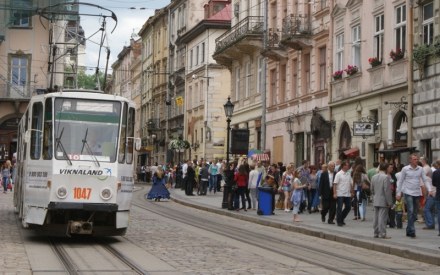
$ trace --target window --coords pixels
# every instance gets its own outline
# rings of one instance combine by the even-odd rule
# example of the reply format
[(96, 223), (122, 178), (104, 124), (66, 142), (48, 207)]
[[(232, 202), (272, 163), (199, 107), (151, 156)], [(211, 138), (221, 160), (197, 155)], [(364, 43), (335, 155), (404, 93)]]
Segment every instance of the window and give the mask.
[(201, 63), (204, 63), (205, 61), (205, 45), (204, 41), (201, 45)]
[(52, 98), (47, 98), (45, 102), (44, 126), (43, 141), (43, 159), (48, 160), (52, 159), (53, 153), (53, 148), (52, 143), (53, 145), (52, 134)]
[(395, 15), (395, 45), (396, 49), (400, 49), (404, 52), (406, 48), (406, 5), (402, 5), (397, 7), (396, 6)]
[(336, 36), (336, 63), (335, 61), (336, 66), (335, 70), (342, 70), (343, 68), (343, 63), (344, 45), (344, 34), (340, 34)]
[(298, 63), (297, 59), (293, 59), (292, 62), (292, 98), (299, 97), (298, 80)]
[(279, 78), (279, 102), (281, 103), (286, 101), (286, 64), (282, 64), (280, 65)]
[(304, 55), (303, 56), (303, 61), (302, 59), (303, 66), (304, 78), (302, 79), (303, 89), (303, 95), (307, 94), (311, 89), (310, 83), (311, 79), (310, 64), (310, 54), (306, 54)]
[(191, 49), (190, 54), (190, 68), (194, 67), (193, 66), (193, 49)]
[(204, 81), (202, 79), (200, 82), (200, 94), (199, 96), (200, 100), (199, 105), (202, 104), (204, 104), (204, 88), (203, 90), (204, 85)]
[(327, 87), (327, 83), (326, 79), (327, 75), (326, 68), (326, 47), (323, 47), (319, 48), (319, 90), (325, 90)]
[(129, 108), (128, 114), (127, 129), (127, 139), (126, 137), (127, 149), (126, 153), (127, 155), (127, 164), (131, 164), (133, 162), (134, 156), (133, 151), (134, 153), (134, 136), (135, 116), (135, 109), (133, 108)]
[(199, 54), (200, 54), (199, 50), (199, 46), (196, 47), (195, 63), (196, 67), (199, 63)]
[(277, 81), (276, 76), (276, 71), (277, 70), (273, 69), (271, 70), (270, 71), (270, 89), (271, 105), (273, 106), (277, 104), (276, 84)]
[(25, 56), (13, 56), (11, 59), (11, 82), (13, 85), (20, 86), (25, 86), (27, 82), (28, 72), (28, 58)]
[(353, 60), (352, 61), (353, 65), (355, 65), (359, 68), (360, 68), (361, 62), (360, 63), (361, 55), (361, 30), (360, 25), (358, 25), (352, 28), (352, 56)]
[(32, 111), (31, 134), (30, 155), (31, 159), (37, 160), (40, 159), (41, 151), (41, 143), (43, 120), (43, 105), (41, 102), (37, 102), (33, 104)]
[(264, 59), (261, 57), (259, 57), (258, 62), (258, 72), (257, 89), (257, 93), (259, 93), (263, 91), (264, 89), (263, 69), (264, 65)]
[(247, 62), (246, 65), (246, 74), (245, 91), (245, 96), (247, 99), (250, 95), (250, 90), (251, 82), (250, 84), (251, 78), (251, 66), (250, 62)]
[(423, 28), (423, 43), (429, 45), (433, 43), (434, 31), (434, 25), (433, 2), (432, 2), (423, 6), (423, 24), (422, 22)]
[(236, 67), (235, 72), (235, 100), (239, 100), (240, 98), (240, 67)]
[(374, 54), (373, 56), (378, 58), (378, 60), (382, 60), (383, 58), (383, 53), (384, 33), (384, 14), (382, 14), (375, 17), (374, 41), (373, 50), (374, 50)]
[(12, 8), (11, 21), (11, 25), (14, 27), (27, 27), (31, 26), (31, 14), (30, 10), (32, 9), (32, 1), (30, 0), (13, 0), (15, 1), (11, 1)]

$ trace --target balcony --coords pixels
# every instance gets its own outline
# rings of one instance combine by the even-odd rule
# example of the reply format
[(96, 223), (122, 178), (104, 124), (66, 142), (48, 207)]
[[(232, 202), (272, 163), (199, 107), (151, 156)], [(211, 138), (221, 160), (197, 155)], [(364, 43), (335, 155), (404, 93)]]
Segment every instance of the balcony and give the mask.
[(262, 48), (263, 29), (264, 25), (262, 16), (250, 16), (239, 22), (228, 31), (216, 39), (216, 46), (213, 58), (220, 64), (230, 66), (233, 60), (238, 60), (245, 54), (250, 54), (254, 51)]
[(10, 84), (0, 84), (0, 99), (4, 101), (5, 100), (13, 100), (11, 101), (17, 100), (21, 100), (19, 101), (26, 100), (30, 100), (31, 97), (35, 88), (36, 87), (26, 87), (14, 86)]
[(281, 32), (279, 29), (269, 28), (267, 35), (267, 43), (264, 48), (264, 49), (261, 54), (264, 56), (276, 61), (278, 61), (281, 59), (286, 59), (287, 57), (287, 52), (284, 47), (284, 46), (280, 44), (281, 36)]
[(312, 47), (312, 26), (310, 16), (304, 16), (292, 14), (284, 18), (283, 21), (282, 34), (281, 43), (296, 50), (300, 50), (308, 47)]

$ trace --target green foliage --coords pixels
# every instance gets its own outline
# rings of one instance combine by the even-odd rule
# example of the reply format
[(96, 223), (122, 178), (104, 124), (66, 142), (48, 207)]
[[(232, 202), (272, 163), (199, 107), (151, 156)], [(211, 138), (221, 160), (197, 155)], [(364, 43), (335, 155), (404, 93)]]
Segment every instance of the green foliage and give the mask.
[[(77, 77), (78, 84), (78, 88), (83, 89), (96, 89), (97, 87), (98, 82), (97, 82), (95, 74), (86, 74), (84, 70), (78, 70)], [(102, 90), (102, 88), (104, 81), (104, 75), (101, 71), (99, 74), (100, 85), (99, 90)]]
[(419, 69), (423, 68), (425, 66), (427, 59), (431, 52), (431, 46), (426, 44), (422, 44), (415, 47), (414, 46), (413, 54), (414, 62), (418, 64)]

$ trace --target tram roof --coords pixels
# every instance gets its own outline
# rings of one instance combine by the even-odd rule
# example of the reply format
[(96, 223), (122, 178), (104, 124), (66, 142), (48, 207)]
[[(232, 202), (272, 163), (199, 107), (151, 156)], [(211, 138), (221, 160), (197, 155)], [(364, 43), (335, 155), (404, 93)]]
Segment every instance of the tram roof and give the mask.
[(57, 92), (47, 93), (40, 95), (34, 96), (35, 98), (44, 97), (42, 98), (51, 97), (66, 97), (85, 98), (90, 99), (95, 98), (98, 100), (102, 99), (103, 100), (118, 100), (122, 101), (133, 102), (132, 101), (124, 97), (110, 94), (106, 94), (102, 91), (98, 90), (82, 89), (64, 89), (61, 91)]

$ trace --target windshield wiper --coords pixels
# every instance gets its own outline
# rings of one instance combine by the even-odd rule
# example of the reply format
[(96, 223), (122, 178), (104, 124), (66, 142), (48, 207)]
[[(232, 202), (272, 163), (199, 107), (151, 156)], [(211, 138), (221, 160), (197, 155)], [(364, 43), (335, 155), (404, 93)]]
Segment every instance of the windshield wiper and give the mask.
[(88, 128), (87, 127), (86, 132), (84, 138), (85, 139), (82, 139), (83, 146), (82, 147), (81, 154), (82, 154), (85, 147), (89, 155), (91, 155), (93, 159), (99, 168), (100, 166), (100, 164), (98, 160), (93, 152), (90, 147), (87, 141), (88, 132)]
[(68, 156), (66, 151), (61, 141), (62, 136), (64, 131), (64, 127), (63, 127), (59, 136), (55, 139), (56, 141), (56, 146), (55, 150), (57, 150), (59, 146), (60, 147), (63, 153), (63, 155), (66, 159), (68, 161), (69, 165), (72, 165), (72, 163), (69, 157)]

